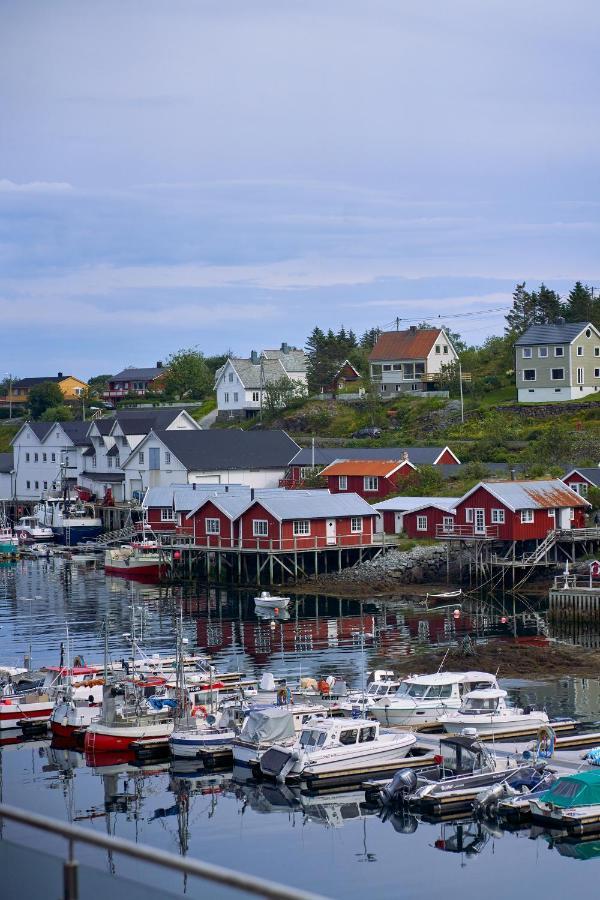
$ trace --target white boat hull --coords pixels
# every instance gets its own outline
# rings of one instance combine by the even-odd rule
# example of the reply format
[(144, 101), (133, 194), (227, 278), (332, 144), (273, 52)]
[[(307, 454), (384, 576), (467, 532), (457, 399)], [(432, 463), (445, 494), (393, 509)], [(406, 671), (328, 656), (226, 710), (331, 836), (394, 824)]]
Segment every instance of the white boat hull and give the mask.
[(548, 716), (541, 712), (533, 712), (528, 714), (509, 716), (489, 716), (485, 715), (469, 716), (446, 716), (439, 720), (445, 731), (450, 734), (460, 734), (467, 728), (474, 728), (478, 735), (499, 734), (506, 732), (511, 734), (516, 733), (530, 734), (549, 724)]
[(436, 723), (451, 710), (458, 710), (460, 703), (458, 699), (454, 701), (450, 700), (443, 703), (435, 701), (425, 701), (419, 705), (407, 706), (393, 703), (385, 704), (376, 703), (369, 707), (369, 714), (384, 726), (402, 726), (412, 728), (420, 725)]
[(392, 764), (404, 758), (415, 743), (417, 738), (413, 735), (408, 734), (389, 742), (384, 739), (374, 742), (374, 746), (364, 750), (365, 745), (359, 745), (362, 751), (357, 754), (356, 747), (336, 748), (322, 755), (320, 759), (311, 761), (299, 769), (293, 768), (291, 774), (299, 774), (307, 776), (334, 774), (347, 771), (349, 767), (353, 766), (366, 769), (388, 763)]
[(171, 751), (174, 757), (196, 759), (201, 752), (211, 752), (231, 750), (236, 733), (232, 732), (205, 734), (189, 732), (173, 732), (169, 740)]

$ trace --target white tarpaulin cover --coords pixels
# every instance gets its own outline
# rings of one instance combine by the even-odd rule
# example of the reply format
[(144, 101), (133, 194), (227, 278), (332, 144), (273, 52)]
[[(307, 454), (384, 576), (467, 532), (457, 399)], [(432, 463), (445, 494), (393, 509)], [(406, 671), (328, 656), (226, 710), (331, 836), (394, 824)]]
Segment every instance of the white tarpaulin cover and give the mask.
[(244, 722), (241, 735), (243, 740), (259, 743), (275, 743), (295, 737), (295, 732), (292, 714), (285, 707), (268, 707), (266, 708), (251, 709)]

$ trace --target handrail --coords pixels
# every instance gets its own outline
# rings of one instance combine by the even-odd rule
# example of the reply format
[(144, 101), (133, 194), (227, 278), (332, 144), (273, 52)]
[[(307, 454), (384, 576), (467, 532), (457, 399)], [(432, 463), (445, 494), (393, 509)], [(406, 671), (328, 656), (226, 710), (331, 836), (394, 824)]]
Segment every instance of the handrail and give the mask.
[[(88, 829), (5, 804), (0, 804), (0, 819), (7, 819), (34, 828), (60, 835), (71, 843), (84, 843), (151, 863), (227, 886), (251, 894), (276, 900), (328, 900), (323, 896), (202, 861), (181, 857), (170, 852), (124, 839), (101, 834)], [(71, 847), (69, 866), (74, 866)]]

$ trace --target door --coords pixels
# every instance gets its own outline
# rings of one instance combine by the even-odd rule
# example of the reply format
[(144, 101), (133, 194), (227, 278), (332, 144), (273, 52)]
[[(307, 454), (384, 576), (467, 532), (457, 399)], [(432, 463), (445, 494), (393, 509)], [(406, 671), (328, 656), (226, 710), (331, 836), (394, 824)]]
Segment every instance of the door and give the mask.
[(155, 448), (151, 447), (149, 450), (149, 470), (160, 470), (160, 448)]
[(476, 508), (474, 511), (474, 533), (477, 535), (485, 535), (485, 509)]
[(395, 534), (401, 534), (403, 529), (403, 512), (395, 512)]
[(559, 528), (564, 530), (571, 529), (572, 525), (571, 518), (571, 508), (562, 508), (558, 510), (559, 514)]
[(326, 521), (326, 538), (327, 544), (336, 544), (336, 519), (331, 519)]

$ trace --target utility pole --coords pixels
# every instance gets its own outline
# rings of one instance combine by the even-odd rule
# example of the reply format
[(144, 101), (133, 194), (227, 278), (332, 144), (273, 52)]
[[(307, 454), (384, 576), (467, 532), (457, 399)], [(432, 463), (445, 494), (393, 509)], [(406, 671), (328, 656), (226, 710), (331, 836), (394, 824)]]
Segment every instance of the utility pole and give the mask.
[(400, 318), (398, 317), (396, 317), (396, 331), (399, 331), (399, 326)]
[(459, 380), (460, 401), (461, 409), (461, 423), (464, 424), (464, 403), (463, 392), (462, 369), (461, 362), (458, 356)]

